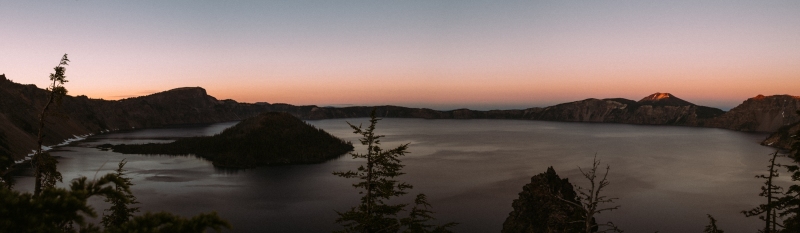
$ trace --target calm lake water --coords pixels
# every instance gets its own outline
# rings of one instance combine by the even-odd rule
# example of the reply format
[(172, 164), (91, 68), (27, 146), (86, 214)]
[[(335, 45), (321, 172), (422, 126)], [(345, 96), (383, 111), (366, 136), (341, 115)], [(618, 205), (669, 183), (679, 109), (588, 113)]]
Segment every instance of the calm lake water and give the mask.
[[(455, 232), (499, 232), (505, 219), (512, 209), (511, 204), (531, 176), (544, 172), (548, 166), (553, 166), (559, 175), (577, 185), (585, 185), (577, 168), (590, 166), (594, 155), (611, 166), (609, 177), (611, 184), (604, 193), (619, 198), (620, 209), (599, 215), (600, 222), (613, 221), (627, 232), (700, 232), (708, 222), (707, 213), (719, 219), (719, 226), (727, 232), (755, 232), (762, 224), (755, 218), (746, 218), (738, 212), (754, 207), (763, 201), (758, 195), (762, 181), (753, 176), (765, 173), (771, 149), (758, 144), (766, 135), (705, 128), (504, 120), (454, 120), (384, 119), (378, 123), (377, 133), (386, 135), (382, 142), (384, 149), (410, 142), (409, 154), (402, 159), (406, 174), (399, 178), (414, 185), (408, 197), (420, 192), (427, 194), (439, 220), (460, 222)], [(93, 177), (112, 172), (123, 158), (129, 161), (126, 167), (134, 183), (133, 189), (143, 211), (168, 211), (188, 216), (214, 210), (234, 225), (234, 232), (328, 232), (340, 228), (334, 222), (338, 211), (344, 211), (358, 203), (358, 192), (350, 185), (355, 181), (333, 176), (332, 172), (354, 169), (365, 161), (351, 159), (349, 155), (321, 164), (269, 167), (235, 171), (215, 169), (210, 162), (192, 157), (126, 155), (95, 149), (100, 144), (168, 142), (173, 138), (215, 134), (236, 123), (229, 122), (203, 126), (150, 129), (96, 135), (84, 141), (57, 149), (52, 154), (60, 157), (58, 166), (66, 181), (79, 176)], [(357, 137), (345, 122), (369, 124), (367, 118), (308, 121), (332, 134), (357, 144)], [(29, 171), (18, 177), (17, 190), (32, 190), (32, 178)], [(106, 207), (99, 198), (94, 203), (100, 213)]]

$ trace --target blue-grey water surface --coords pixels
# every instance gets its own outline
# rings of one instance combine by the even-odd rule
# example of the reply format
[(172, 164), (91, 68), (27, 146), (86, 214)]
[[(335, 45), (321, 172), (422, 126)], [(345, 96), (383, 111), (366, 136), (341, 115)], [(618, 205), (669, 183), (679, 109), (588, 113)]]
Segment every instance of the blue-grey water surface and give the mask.
[[(753, 177), (764, 172), (772, 149), (758, 144), (766, 135), (707, 128), (504, 120), (453, 120), (385, 119), (379, 122), (377, 132), (386, 136), (383, 140), (384, 149), (410, 142), (409, 154), (402, 159), (406, 174), (399, 178), (414, 185), (408, 197), (420, 192), (427, 194), (439, 220), (459, 222), (455, 232), (499, 232), (512, 207), (511, 203), (531, 177), (553, 166), (559, 175), (577, 185), (586, 185), (577, 168), (590, 166), (594, 154), (611, 167), (609, 178), (611, 184), (604, 193), (619, 198), (620, 209), (599, 215), (600, 222), (613, 221), (627, 232), (700, 232), (708, 222), (707, 213), (719, 219), (718, 225), (728, 233), (753, 232), (761, 225), (757, 219), (744, 217), (740, 212), (763, 202), (758, 195), (762, 181)], [(144, 211), (168, 211), (188, 216), (214, 210), (233, 224), (233, 232), (328, 232), (340, 228), (334, 223), (337, 211), (344, 211), (358, 203), (358, 191), (350, 186), (355, 181), (333, 176), (332, 172), (354, 169), (365, 161), (352, 159), (349, 155), (321, 164), (282, 166), (233, 171), (216, 169), (207, 161), (193, 157), (126, 155), (93, 148), (101, 144), (168, 142), (173, 138), (215, 134), (236, 123), (228, 122), (204, 126), (146, 129), (97, 135), (85, 141), (59, 148), (51, 154), (60, 157), (58, 166), (66, 181), (79, 176), (92, 177), (113, 171), (120, 160), (127, 159), (126, 168), (133, 179), (133, 190)], [(368, 124), (367, 118), (321, 120), (308, 122), (357, 145), (357, 137), (345, 122)], [(25, 175), (18, 178), (17, 190), (32, 190), (32, 177)], [(106, 206), (99, 198), (92, 201), (100, 214)], [(364, 150), (358, 144), (355, 150)]]

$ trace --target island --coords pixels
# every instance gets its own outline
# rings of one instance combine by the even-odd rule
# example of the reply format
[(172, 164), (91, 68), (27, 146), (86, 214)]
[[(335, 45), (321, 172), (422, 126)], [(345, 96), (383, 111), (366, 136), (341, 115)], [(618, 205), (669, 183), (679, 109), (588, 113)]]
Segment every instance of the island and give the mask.
[(119, 153), (132, 154), (189, 155), (194, 155), (212, 161), (214, 166), (230, 168), (249, 168), (261, 166), (297, 164), (319, 163), (342, 156), (353, 149), (352, 143), (346, 142), (287, 113), (273, 112), (267, 112), (244, 120), (216, 135), (186, 138), (182, 138), (170, 143), (126, 144), (113, 145), (105, 144), (99, 147), (109, 149)]

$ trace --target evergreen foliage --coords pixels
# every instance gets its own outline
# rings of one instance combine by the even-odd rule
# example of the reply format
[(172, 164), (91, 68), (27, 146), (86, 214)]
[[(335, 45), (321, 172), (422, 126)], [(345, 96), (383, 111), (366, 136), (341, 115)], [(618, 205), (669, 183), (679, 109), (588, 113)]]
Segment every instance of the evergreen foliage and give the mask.
[(139, 145), (103, 145), (117, 152), (131, 154), (154, 154), (185, 155), (192, 154), (212, 161), (215, 166), (241, 168), (271, 165), (303, 163), (320, 163), (340, 156), (353, 149), (352, 145), (287, 113), (269, 112), (255, 117), (246, 119), (234, 126), (225, 130), (221, 133), (210, 137), (196, 137), (179, 139), (174, 142), (165, 144), (151, 143)]
[(424, 194), (418, 195), (408, 217), (399, 218), (399, 214), (405, 210), (408, 204), (393, 204), (392, 199), (405, 195), (413, 186), (395, 179), (404, 173), (400, 171), (404, 166), (398, 158), (407, 152), (408, 144), (403, 144), (393, 149), (385, 150), (380, 147), (380, 139), (384, 135), (374, 135), (375, 127), (379, 119), (375, 115), (375, 109), (371, 113), (370, 125), (365, 129), (360, 125), (356, 126), (348, 123), (355, 133), (362, 136), (360, 143), (368, 147), (366, 153), (351, 153), (354, 159), (362, 158), (367, 160), (366, 164), (359, 166), (356, 171), (334, 172), (337, 176), (359, 180), (352, 186), (360, 190), (361, 202), (358, 206), (344, 212), (338, 212), (339, 218), (335, 221), (343, 226), (344, 230), (336, 232), (359, 232), (366, 233), (389, 232), (451, 232), (447, 228), (452, 227), (456, 223), (448, 223), (439, 227), (428, 222), (434, 219), (428, 209), (430, 206)]
[(780, 164), (776, 164), (776, 159), (778, 156), (778, 150), (772, 154), (772, 158), (769, 160), (770, 164), (768, 167), (768, 175), (757, 175), (756, 178), (765, 179), (764, 186), (761, 187), (762, 192), (758, 195), (766, 198), (767, 202), (753, 209), (746, 211), (742, 211), (743, 214), (748, 217), (756, 216), (760, 219), (765, 222), (765, 228), (760, 232), (768, 233), (779, 232), (777, 220), (778, 219), (777, 210), (781, 208), (778, 198), (778, 195), (782, 194), (782, 187), (773, 184), (774, 178), (779, 177), (778, 169), (776, 166), (781, 166)]
[[(66, 90), (60, 85), (66, 82), (62, 65), (66, 65), (68, 61), (65, 54), (55, 73), (50, 75), (53, 84), (49, 101), (40, 115), (39, 147), (32, 160), (35, 171), (35, 193), (24, 193), (7, 188), (0, 188), (0, 232), (31, 233), (66, 232), (98, 233), (103, 232), (205, 232), (209, 227), (218, 231), (224, 227), (229, 229), (231, 225), (213, 212), (209, 214), (201, 214), (188, 219), (168, 213), (149, 213), (139, 216), (131, 216), (139, 210), (128, 205), (138, 203), (130, 191), (131, 181), (124, 174), (124, 160), (120, 162), (116, 173), (107, 174), (96, 180), (88, 181), (85, 176), (72, 180), (68, 188), (55, 188), (55, 181), (61, 181), (61, 174), (56, 170), (56, 159), (41, 151), (42, 135), (44, 118), (51, 103), (58, 102), (59, 97), (53, 94), (66, 95)], [(85, 221), (85, 217), (96, 218), (97, 214), (92, 206), (87, 203), (88, 199), (94, 197), (104, 197), (112, 204), (109, 215), (104, 216), (102, 222), (105, 228), (101, 228)], [(0, 161), (7, 164), (10, 157), (0, 154)], [(10, 187), (10, 183), (4, 179), (1, 186)]]
[(714, 218), (709, 214), (710, 215), (707, 215), (709, 219), (709, 225), (706, 226), (703, 232), (704, 233), (724, 233), (724, 231), (719, 229), (718, 229), (716, 224), (717, 220)]
[(129, 186), (115, 174), (108, 174), (94, 181), (89, 181), (84, 177), (73, 180), (68, 188), (59, 188), (49, 187), (44, 189), (40, 195), (33, 195), (29, 193), (22, 193), (8, 189), (0, 189), (0, 214), (0, 232), (76, 232), (95, 227), (84, 222), (84, 216), (93, 217), (97, 216), (93, 208), (87, 205), (87, 199), (94, 196), (99, 196), (115, 198), (125, 198), (123, 193), (117, 191), (110, 185), (117, 185), (128, 191)]
[[(169, 213), (149, 213), (139, 216), (132, 216), (138, 209), (127, 206), (137, 203), (130, 190), (131, 183), (130, 178), (124, 177), (122, 161), (116, 173), (107, 174), (94, 181), (88, 181), (86, 177), (81, 177), (73, 180), (67, 188), (50, 187), (43, 189), (39, 196), (8, 189), (0, 189), (0, 224), (0, 232), (115, 232), (204, 232), (208, 228), (220, 231), (223, 227), (230, 228), (229, 224), (214, 213), (198, 215), (188, 219)], [(108, 200), (112, 200), (111, 214), (104, 216), (102, 221), (104, 228), (85, 222), (85, 217), (98, 217), (94, 208), (87, 203), (88, 199), (95, 196), (104, 197)]]
[(58, 66), (54, 67), (54, 73), (48, 75), (52, 83), (47, 89), (50, 93), (47, 102), (39, 115), (39, 127), (37, 143), (38, 145), (31, 161), (31, 163), (34, 169), (35, 185), (34, 195), (39, 195), (43, 188), (53, 187), (56, 181), (61, 182), (62, 178), (61, 174), (57, 170), (57, 160), (51, 157), (49, 153), (42, 153), (42, 144), (44, 136), (44, 127), (45, 119), (52, 104), (60, 104), (62, 99), (67, 93), (67, 89), (62, 85), (67, 82), (65, 74), (66, 69), (64, 66), (68, 65), (69, 61), (67, 54), (63, 54)]
[[(800, 185), (796, 183), (800, 181), (800, 143), (794, 143), (790, 151), (789, 157), (793, 160), (793, 164), (787, 165), (776, 164), (775, 159), (779, 156), (778, 151), (772, 154), (773, 156), (770, 160), (769, 175), (760, 175), (755, 177), (766, 179), (765, 186), (761, 187), (762, 191), (759, 195), (767, 198), (767, 203), (748, 211), (741, 211), (747, 216), (754, 216), (758, 215), (761, 220), (765, 221), (765, 227), (758, 232), (769, 233), (793, 233), (800, 232)], [(772, 183), (773, 179), (779, 176), (777, 167), (785, 167), (791, 174), (791, 180), (795, 183), (789, 186), (785, 192), (781, 192), (782, 188)], [(790, 137), (795, 141), (800, 140), (800, 132), (796, 132)], [(796, 114), (800, 114), (799, 110)]]
[(402, 225), (408, 227), (402, 232), (407, 233), (429, 232), (436, 233), (445, 233), (450, 232), (449, 228), (458, 224), (452, 222), (439, 226), (429, 223), (430, 221), (436, 219), (432, 216), (433, 212), (428, 209), (432, 206), (427, 202), (427, 198), (425, 194), (418, 194), (415, 199), (414, 204), (407, 217), (400, 220)]
[[(800, 141), (800, 130), (791, 137), (797, 142), (793, 144), (790, 156), (793, 160), (795, 164), (783, 166), (791, 173), (791, 178), (795, 183), (788, 188), (784, 196), (779, 199), (779, 203), (781, 206), (781, 210), (778, 214), (783, 220), (783, 225), (784, 229), (783, 232), (800, 232), (800, 184), (796, 184), (800, 179)], [(800, 114), (799, 110), (796, 114)]]
[[(111, 212), (106, 216), (105, 212), (101, 222), (105, 228), (111, 228), (120, 226), (131, 219), (135, 213), (139, 211), (139, 207), (130, 207), (130, 205), (138, 204), (139, 203), (129, 189), (125, 189), (125, 187), (120, 185), (114, 185), (114, 190), (120, 193), (124, 193), (125, 198), (121, 198), (114, 196), (106, 197), (105, 202), (111, 203), (111, 208), (103, 210)], [(129, 187), (133, 185), (130, 178), (125, 175), (123, 167), (127, 162), (124, 160), (119, 163), (115, 174)]]
[(522, 192), (519, 193), (519, 198), (512, 202), (513, 209), (503, 224), (502, 233), (534, 232), (538, 233), (542, 232), (567, 232), (572, 233), (581, 232), (585, 232), (584, 212), (577, 193), (575, 191), (576, 188), (565, 178), (560, 178), (553, 167), (548, 167), (547, 171), (531, 177), (531, 182), (522, 187)]
[(0, 132), (0, 189), (7, 188), (9, 189), (13, 187), (14, 183), (14, 179), (11, 175), (11, 171), (13, 170), (13, 166), (15, 163), (8, 148), (5, 136), (3, 132)]

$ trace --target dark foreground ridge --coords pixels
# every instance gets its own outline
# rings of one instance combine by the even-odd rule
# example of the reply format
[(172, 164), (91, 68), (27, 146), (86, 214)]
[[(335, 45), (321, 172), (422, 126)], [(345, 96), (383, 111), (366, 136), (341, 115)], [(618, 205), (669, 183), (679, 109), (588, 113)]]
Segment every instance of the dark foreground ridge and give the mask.
[(215, 166), (235, 168), (247, 168), (260, 166), (293, 164), (320, 163), (340, 156), (352, 150), (353, 145), (329, 134), (323, 130), (310, 125), (286, 113), (268, 112), (245, 120), (219, 134), (212, 136), (184, 138), (171, 143), (161, 144), (153, 143), (137, 145), (119, 145), (111, 146), (107, 144), (103, 147), (111, 147), (112, 151), (128, 154), (151, 154), (184, 155), (193, 154), (212, 161)]
[[(379, 117), (386, 118), (461, 119), (506, 119), (658, 125), (671, 125), (721, 128), (749, 132), (775, 132), (781, 128), (800, 121), (800, 116), (794, 113), (800, 109), (800, 97), (787, 95), (759, 96), (749, 99), (727, 112), (714, 108), (696, 105), (668, 93), (656, 93), (637, 101), (621, 98), (597, 99), (592, 98), (542, 108), (538, 107), (514, 110), (499, 110), (481, 111), (465, 109), (442, 111), (424, 108), (412, 108), (396, 106), (362, 106), (341, 108), (262, 103), (239, 103), (233, 100), (219, 100), (207, 94), (205, 89), (198, 87), (179, 88), (144, 96), (113, 101), (89, 98), (85, 96), (66, 96), (60, 106), (54, 110), (58, 116), (45, 123), (44, 145), (56, 145), (76, 136), (94, 134), (118, 130), (159, 127), (178, 124), (204, 124), (240, 120), (266, 112), (285, 112), (301, 119), (310, 120), (341, 118), (368, 117), (374, 107)], [(48, 92), (33, 85), (17, 84), (0, 74), (0, 155), (7, 152), (16, 160), (22, 159), (36, 147), (38, 115), (47, 100)], [(773, 143), (773, 145), (783, 145), (787, 143)]]

